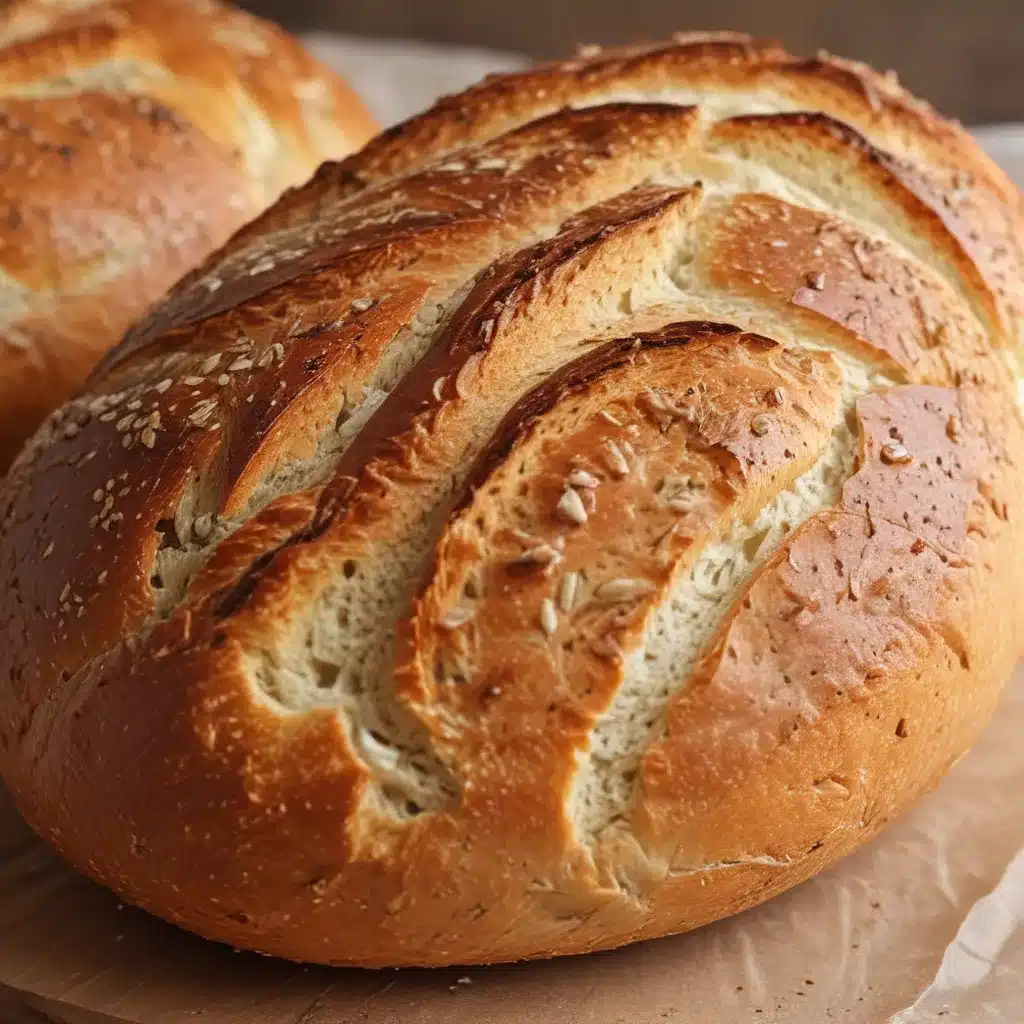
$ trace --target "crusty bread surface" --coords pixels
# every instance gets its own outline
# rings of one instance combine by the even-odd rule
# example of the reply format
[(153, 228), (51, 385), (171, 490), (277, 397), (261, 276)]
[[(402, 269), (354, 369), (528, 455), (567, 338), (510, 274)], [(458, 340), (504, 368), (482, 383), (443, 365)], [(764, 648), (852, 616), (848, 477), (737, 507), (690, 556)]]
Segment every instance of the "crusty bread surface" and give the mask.
[(1024, 430), (1018, 396), (1024, 254), (1021, 197), (962, 131), (867, 67), (830, 58), (795, 59), (773, 44), (728, 34), (680, 36), (662, 45), (582, 53), (574, 60), (491, 79), (385, 134), (285, 197), (187, 278), (107, 357), (79, 396), (50, 417), (15, 464), (2, 493), (0, 767), (24, 815), (72, 863), (134, 903), (210, 938), (298, 960), (373, 966), (477, 963), (585, 952), (690, 929), (758, 903), (802, 881), (864, 842), (938, 780), (981, 731), (1020, 652)]
[(16, 0), (0, 9), (0, 469), (4, 469), (45, 416), (79, 389), (92, 366), (171, 285), (288, 188), (306, 181), (323, 161), (357, 150), (375, 130), (369, 117), (347, 86), (276, 27), (213, 0)]

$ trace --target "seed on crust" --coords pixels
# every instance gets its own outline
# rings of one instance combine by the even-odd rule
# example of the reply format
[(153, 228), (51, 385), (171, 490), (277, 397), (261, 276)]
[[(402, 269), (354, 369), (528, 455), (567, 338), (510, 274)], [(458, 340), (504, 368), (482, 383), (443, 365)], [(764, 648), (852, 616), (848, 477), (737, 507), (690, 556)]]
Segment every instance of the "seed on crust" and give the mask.
[(210, 356), (200, 365), (200, 375), (206, 376), (214, 370), (218, 365), (222, 356), (218, 353)]
[(655, 414), (661, 414), (671, 419), (678, 418), (682, 413), (672, 399), (660, 390), (646, 389), (640, 397), (643, 403)]
[(673, 475), (665, 478), (658, 489), (658, 496), (667, 506), (675, 511), (688, 512), (692, 510), (699, 494), (705, 490), (705, 484), (701, 480), (685, 475)]
[(517, 571), (527, 571), (533, 568), (550, 566), (561, 560), (561, 553), (549, 544), (539, 544), (528, 549), (518, 556), (507, 563), (506, 568), (513, 573)]
[(568, 479), (569, 486), (575, 488), (590, 489), (594, 489), (598, 487), (600, 483), (600, 479), (586, 470), (576, 469), (571, 472)]
[(595, 592), (595, 597), (602, 602), (615, 603), (630, 601), (650, 593), (654, 588), (650, 582), (644, 579), (623, 577), (611, 580), (598, 587)]
[(558, 503), (556, 510), (559, 516), (565, 520), (577, 525), (581, 525), (587, 522), (588, 516), (586, 509), (577, 491), (570, 487), (564, 491)]
[(906, 447), (901, 443), (897, 441), (891, 441), (882, 446), (880, 453), (881, 458), (884, 463), (890, 465), (905, 465), (913, 462), (913, 457)]
[(767, 399), (769, 405), (776, 407), (780, 407), (785, 403), (786, 397), (786, 391), (781, 387), (777, 387), (768, 392)]
[(264, 256), (251, 266), (248, 270), (249, 276), (256, 276), (260, 274), (266, 273), (274, 269), (277, 264), (275, 259), (271, 256)]
[(605, 448), (608, 455), (608, 461), (609, 467), (612, 473), (618, 476), (623, 477), (628, 475), (630, 471), (629, 465), (622, 450), (615, 441), (610, 440), (605, 443)]
[(206, 399), (198, 402), (188, 417), (188, 421), (194, 426), (201, 427), (207, 423), (217, 408), (217, 403), (216, 399)]
[(467, 605), (450, 609), (440, 620), (440, 624), (442, 628), (452, 631), (458, 629), (467, 623), (473, 618), (475, 611), (472, 606)]
[(751, 430), (756, 436), (760, 437), (764, 436), (770, 432), (773, 422), (770, 416), (762, 413), (753, 417), (750, 426)]
[(574, 606), (579, 589), (580, 583), (580, 575), (576, 572), (569, 572), (564, 577), (561, 584), (559, 594), (559, 606), (563, 612), (569, 612)]
[(545, 634), (550, 637), (557, 631), (558, 625), (558, 617), (554, 601), (549, 598), (545, 598), (541, 603), (540, 620), (541, 626)]

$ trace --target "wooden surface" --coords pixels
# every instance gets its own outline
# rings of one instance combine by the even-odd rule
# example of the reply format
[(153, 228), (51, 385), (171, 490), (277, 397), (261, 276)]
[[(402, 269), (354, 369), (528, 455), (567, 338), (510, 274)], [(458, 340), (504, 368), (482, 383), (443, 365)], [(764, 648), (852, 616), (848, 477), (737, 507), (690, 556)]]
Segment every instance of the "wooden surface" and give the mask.
[(941, 110), (974, 123), (1024, 119), (1024, 0), (845, 0), (841, 3), (804, 0), (718, 0), (713, 4), (688, 0), (521, 0), (511, 4), (471, 0), (246, 0), (250, 8), (300, 29), (322, 28), (354, 33), (478, 44), (543, 56), (563, 55), (577, 42), (609, 42), (659, 37), (683, 28), (734, 28), (777, 37), (802, 54), (823, 48), (897, 70), (911, 89), (931, 99)]

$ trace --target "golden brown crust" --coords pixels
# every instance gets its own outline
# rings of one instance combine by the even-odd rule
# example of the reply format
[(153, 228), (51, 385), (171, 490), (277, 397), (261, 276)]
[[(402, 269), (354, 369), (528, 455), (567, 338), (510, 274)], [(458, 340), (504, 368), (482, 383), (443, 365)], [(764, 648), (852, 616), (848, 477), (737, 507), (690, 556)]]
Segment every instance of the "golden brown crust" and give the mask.
[[(962, 303), (942, 278), (907, 260), (896, 247), (825, 213), (755, 194), (738, 196), (708, 216), (709, 245), (696, 256), (702, 274), (713, 287), (738, 295), (745, 295), (766, 306), (797, 313), (820, 330), (835, 326), (846, 331), (845, 345), (864, 358), (880, 361), (891, 375), (921, 382), (980, 381), (1000, 368), (989, 365), (990, 338), (975, 318), (965, 315)], [(903, 301), (893, 302), (894, 291)]]
[[(775, 47), (728, 35), (618, 51), (491, 81), (443, 104), (289, 195), (180, 284), (94, 373), (87, 392), (53, 416), (14, 467), (3, 494), (0, 712), (0, 768), (27, 818), (75, 864), (136, 903), (210, 937), (296, 959), (372, 965), (484, 962), (586, 951), (698, 926), (781, 892), (856, 847), (940, 777), (980, 731), (1018, 652), (1023, 425), (1008, 357), (1019, 345), (1001, 238), (1019, 203), (956, 128), (857, 64), (797, 61)], [(975, 169), (980, 205), (953, 217), (930, 187), (957, 160)], [(738, 115), (769, 94), (818, 113)]]
[(288, 187), (306, 179), (325, 158), (340, 156), (362, 143), (374, 130), (368, 116), (343, 83), (309, 57), (296, 42), (275, 28), (220, 4), (153, 0), (82, 5), (19, 0), (0, 14), (0, 212), (0, 338), (5, 362), (0, 391), (0, 462), (5, 466), (45, 414), (79, 387), (93, 363), (179, 278)]

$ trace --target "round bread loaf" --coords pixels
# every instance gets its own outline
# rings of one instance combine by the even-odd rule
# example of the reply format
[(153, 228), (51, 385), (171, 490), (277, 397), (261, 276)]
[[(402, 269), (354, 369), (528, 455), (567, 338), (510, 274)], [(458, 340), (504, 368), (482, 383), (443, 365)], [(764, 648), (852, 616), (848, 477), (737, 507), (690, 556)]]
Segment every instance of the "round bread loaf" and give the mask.
[(16, 465), (3, 490), (1, 765), (22, 812), (71, 862), (132, 902), (207, 937), (293, 959), (376, 966), (489, 962), (581, 952), (689, 929), (753, 905), (801, 881), (864, 842), (937, 780), (983, 729), (1020, 650), (1024, 439), (1016, 369), (1023, 310), (1021, 197), (964, 132), (865, 67), (824, 57), (807, 61), (741, 36), (681, 36), (666, 45), (602, 52), (488, 81), (386, 134), (282, 200), (185, 281), (108, 357), (82, 394), (49, 419)]
[(306, 181), (325, 158), (343, 156), (362, 145), (375, 127), (348, 87), (276, 27), (209, 0), (17, 0), (0, 14), (0, 471), (50, 411), (78, 390), (90, 368), (171, 285), (289, 187)]

